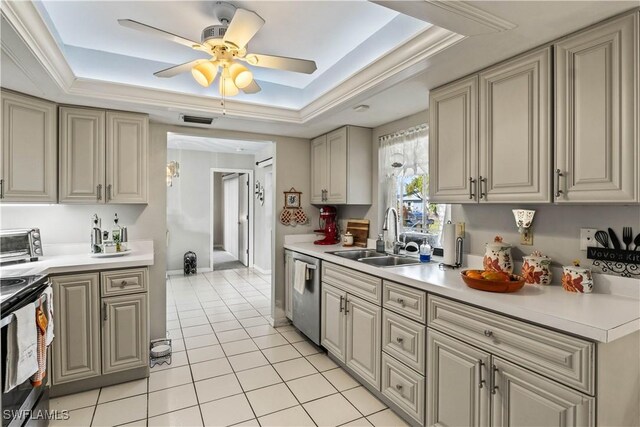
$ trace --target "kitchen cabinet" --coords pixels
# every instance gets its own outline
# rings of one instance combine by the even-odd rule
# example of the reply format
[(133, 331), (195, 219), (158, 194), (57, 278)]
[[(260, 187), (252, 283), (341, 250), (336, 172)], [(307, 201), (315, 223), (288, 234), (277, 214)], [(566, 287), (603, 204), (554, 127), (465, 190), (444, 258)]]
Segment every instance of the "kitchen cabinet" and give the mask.
[(52, 343), (52, 367), (53, 371), (52, 384), (60, 384), (95, 377), (101, 375), (100, 332), (100, 300), (99, 277), (97, 273), (56, 276), (52, 278), (54, 309), (54, 324), (55, 338)]
[(144, 292), (138, 294), (109, 297), (102, 300), (103, 307), (102, 362), (102, 372), (106, 374), (144, 366), (148, 364), (148, 350), (147, 345), (148, 341), (147, 330), (147, 296)]
[(551, 163), (551, 50), (547, 47), (523, 55), (496, 65), (478, 74), (465, 78), (432, 91), (430, 100), (430, 201), (440, 203), (476, 203), (551, 202), (549, 175)]
[(293, 257), (293, 252), (286, 250), (285, 253), (285, 314), (288, 319), (292, 320), (293, 298), (293, 289), (295, 270), (295, 263)]
[(381, 307), (372, 303), (356, 297), (345, 291), (324, 282), (322, 288), (321, 313), (321, 345), (326, 348), (329, 352), (359, 376), (363, 380), (380, 390), (381, 343)]
[(372, 203), (372, 135), (370, 129), (352, 126), (346, 126), (314, 139), (311, 146), (311, 202), (315, 204), (334, 204), (367, 205)]
[(57, 109), (55, 104), (44, 100), (8, 91), (2, 90), (0, 94), (2, 105), (2, 148), (0, 152), (0, 202), (41, 203), (57, 203), (57, 141), (56, 137), (57, 119)]
[(77, 107), (61, 107), (59, 113), (59, 165), (60, 203), (147, 203), (148, 174), (147, 170), (148, 156), (148, 119), (146, 115)]
[(555, 44), (555, 71), (556, 75), (555, 96), (555, 142), (555, 202), (560, 203), (632, 203), (640, 201), (640, 145), (639, 138), (640, 104), (638, 88), (640, 77), (639, 14), (635, 13), (622, 16), (563, 39)]

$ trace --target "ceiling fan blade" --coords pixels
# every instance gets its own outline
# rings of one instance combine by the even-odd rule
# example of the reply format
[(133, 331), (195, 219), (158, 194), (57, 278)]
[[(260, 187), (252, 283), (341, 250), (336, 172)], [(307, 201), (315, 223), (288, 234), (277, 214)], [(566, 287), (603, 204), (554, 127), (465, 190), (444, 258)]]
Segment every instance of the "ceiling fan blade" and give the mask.
[(253, 80), (248, 86), (242, 89), (243, 92), (247, 94), (253, 94), (261, 91), (261, 87), (259, 86), (255, 80)]
[(261, 67), (285, 70), (302, 73), (311, 74), (316, 71), (317, 67), (315, 61), (301, 59), (259, 54), (250, 54), (246, 56), (247, 63)]
[(189, 71), (195, 66), (202, 62), (208, 61), (205, 59), (200, 59), (174, 66), (154, 73), (155, 76), (165, 78), (173, 77), (181, 73)]
[(202, 49), (204, 47), (199, 43), (182, 37), (136, 21), (129, 19), (118, 19), (118, 23), (123, 26), (149, 34), (161, 37), (167, 40), (193, 48), (198, 48)]
[(265, 22), (261, 17), (254, 12), (238, 8), (235, 13), (230, 23), (222, 41), (231, 43), (241, 49), (246, 46), (250, 39), (261, 29)]

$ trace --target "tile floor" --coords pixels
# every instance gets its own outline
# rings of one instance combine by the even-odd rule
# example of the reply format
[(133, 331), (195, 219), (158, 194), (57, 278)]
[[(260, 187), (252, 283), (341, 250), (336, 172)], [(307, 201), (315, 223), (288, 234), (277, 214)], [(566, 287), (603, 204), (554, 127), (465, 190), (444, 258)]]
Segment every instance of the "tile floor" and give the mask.
[(167, 281), (167, 330), (173, 341), (173, 359), (171, 365), (160, 365), (153, 367), (149, 378), (52, 399), (50, 403), (51, 410), (69, 410), (69, 420), (51, 422), (51, 426), (228, 426), (232, 425), (245, 426), (405, 426), (403, 421), (310, 342), (292, 326), (273, 328), (269, 325), (271, 288), (270, 277), (245, 268), (206, 273), (191, 277), (171, 276)]

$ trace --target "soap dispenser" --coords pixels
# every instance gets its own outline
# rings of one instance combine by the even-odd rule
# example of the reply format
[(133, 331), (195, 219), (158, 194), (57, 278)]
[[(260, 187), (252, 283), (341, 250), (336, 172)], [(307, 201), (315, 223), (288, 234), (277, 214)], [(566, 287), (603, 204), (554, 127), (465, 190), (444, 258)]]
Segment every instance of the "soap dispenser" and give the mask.
[(379, 234), (378, 237), (378, 239), (376, 241), (376, 252), (383, 253), (385, 253), (385, 243), (383, 234)]

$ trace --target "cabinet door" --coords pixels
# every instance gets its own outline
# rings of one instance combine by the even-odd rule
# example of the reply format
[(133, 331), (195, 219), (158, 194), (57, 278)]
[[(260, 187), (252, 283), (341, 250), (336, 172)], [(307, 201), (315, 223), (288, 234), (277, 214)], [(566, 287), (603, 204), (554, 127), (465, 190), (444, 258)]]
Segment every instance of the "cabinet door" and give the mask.
[(496, 371), (492, 374), (494, 379), (492, 399), (492, 417), (494, 426), (591, 426), (595, 425), (595, 399), (564, 386), (505, 361), (499, 358), (493, 357), (492, 369)]
[(550, 176), (551, 156), (551, 48), (545, 48), (505, 62), (486, 70), (479, 75), (480, 98), (479, 117), (479, 186), (481, 202), (551, 202)]
[(327, 179), (327, 201), (330, 203), (338, 203), (342, 204), (347, 203), (347, 163), (348, 159), (347, 144), (347, 128), (343, 127), (327, 135), (328, 168)]
[(53, 277), (54, 323), (55, 338), (52, 343), (53, 349), (52, 353), (53, 385), (84, 379), (101, 375), (100, 358), (100, 306), (99, 277), (97, 273), (83, 274)]
[(478, 190), (477, 176), (478, 160), (477, 156), (478, 144), (477, 119), (478, 113), (478, 76), (472, 76), (434, 90), (430, 94), (429, 159), (429, 190), (430, 202), (439, 203), (476, 203)]
[(346, 344), (346, 317), (344, 311), (344, 307), (346, 300), (346, 293), (322, 282), (321, 317), (321, 345), (324, 347), (341, 361), (345, 362)]
[(325, 202), (325, 191), (327, 188), (327, 163), (328, 159), (327, 154), (327, 143), (326, 134), (313, 140), (311, 144), (311, 203), (321, 204)]
[(428, 360), (427, 365), (427, 425), (456, 426), (487, 426), (489, 422), (489, 392), (488, 369), (490, 361), (490, 355), (462, 342), (429, 329), (427, 335)]
[(147, 165), (148, 161), (148, 116), (134, 113), (116, 112), (108, 111), (106, 115), (106, 190), (105, 195), (107, 203), (147, 203), (148, 181)]
[(0, 167), (0, 201), (5, 202), (28, 202), (53, 203), (57, 202), (57, 164), (56, 145), (57, 109), (56, 104), (42, 100), (9, 92), (2, 91), (2, 145)]
[(103, 300), (102, 368), (104, 374), (145, 366), (148, 362), (148, 333), (147, 310), (147, 293), (129, 295), (105, 298)]
[(294, 269), (295, 265), (293, 258), (293, 253), (289, 251), (285, 251), (285, 311), (286, 317), (292, 320), (293, 294)]
[(640, 111), (638, 96), (639, 66), (638, 13), (619, 18), (565, 39), (555, 45), (556, 102), (556, 172), (560, 170), (559, 187), (555, 189), (557, 203), (574, 202), (637, 202), (639, 198), (639, 159), (640, 145), (638, 132)]
[(381, 351), (381, 307), (355, 297), (348, 295), (345, 307), (347, 314), (346, 353), (345, 364), (380, 391)]
[(101, 110), (79, 108), (61, 107), (59, 111), (59, 187), (61, 203), (104, 203), (105, 170), (104, 166), (105, 144), (105, 112)]

